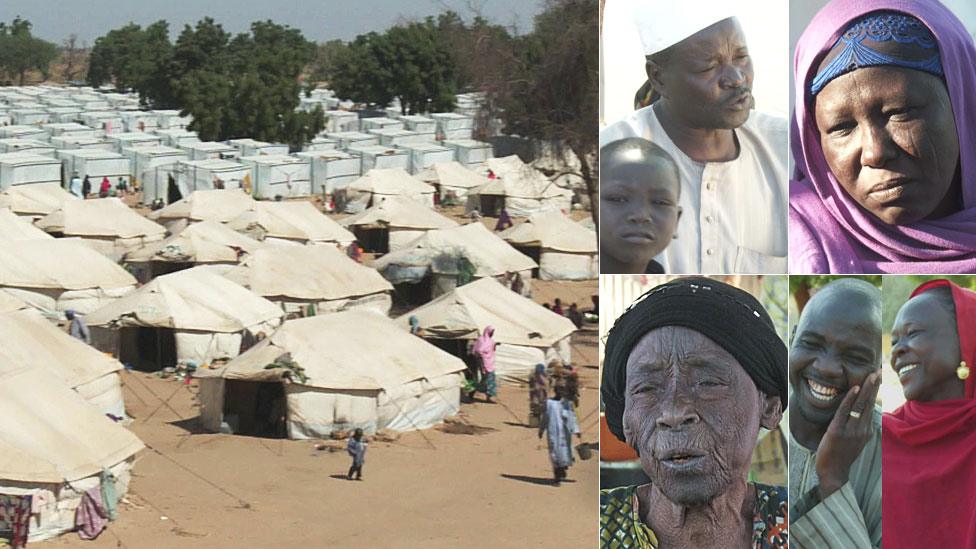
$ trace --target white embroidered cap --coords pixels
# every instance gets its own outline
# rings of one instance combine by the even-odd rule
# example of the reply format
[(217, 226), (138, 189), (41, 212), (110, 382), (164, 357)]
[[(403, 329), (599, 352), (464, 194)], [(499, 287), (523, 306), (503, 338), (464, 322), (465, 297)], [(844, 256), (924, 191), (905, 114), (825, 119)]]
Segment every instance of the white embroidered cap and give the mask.
[(728, 5), (732, 2), (717, 0), (637, 0), (634, 4), (634, 20), (639, 32), (645, 56), (659, 52), (720, 21), (736, 15), (733, 9)]

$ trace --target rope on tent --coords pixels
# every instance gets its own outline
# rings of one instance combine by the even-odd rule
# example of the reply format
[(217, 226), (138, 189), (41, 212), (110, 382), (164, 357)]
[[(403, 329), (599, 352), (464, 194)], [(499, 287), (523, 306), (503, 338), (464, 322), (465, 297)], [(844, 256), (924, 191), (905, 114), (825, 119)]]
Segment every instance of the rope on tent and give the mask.
[(203, 476), (182, 464), (159, 450), (148, 444), (144, 443), (146, 447), (153, 452), (166, 459), (186, 472), (196, 477), (215, 489), (231, 498), (236, 500), (239, 504), (239, 508), (246, 509), (252, 509), (251, 503), (237, 496)]
[(177, 415), (181, 421), (186, 420), (180, 413), (176, 411), (173, 407), (169, 405), (169, 400), (178, 393), (183, 386), (182, 384), (179, 384), (175, 390), (158, 406), (147, 416), (142, 419), (143, 423), (146, 423), (158, 411), (164, 406), (170, 409), (173, 413)]
[(396, 401), (397, 400), (391, 399), (390, 402), (394, 404), (402, 415), (407, 418), (411, 425), (424, 439), (431, 447), (432, 449), (437, 450), (437, 447), (433, 443), (426, 435), (423, 431), (413, 420), (410, 416), (406, 414)]
[[(160, 397), (154, 392), (144, 383), (138, 377), (134, 376), (131, 378), (139, 381), (140, 385), (144, 388), (158, 400), (159, 400), (163, 403), (159, 406), (165, 405), (167, 407), (182, 420), (186, 419), (168, 404), (168, 399), (164, 400)], [(173, 395), (170, 395), (170, 399), (175, 393), (174, 391)], [(150, 416), (155, 413), (155, 410)]]

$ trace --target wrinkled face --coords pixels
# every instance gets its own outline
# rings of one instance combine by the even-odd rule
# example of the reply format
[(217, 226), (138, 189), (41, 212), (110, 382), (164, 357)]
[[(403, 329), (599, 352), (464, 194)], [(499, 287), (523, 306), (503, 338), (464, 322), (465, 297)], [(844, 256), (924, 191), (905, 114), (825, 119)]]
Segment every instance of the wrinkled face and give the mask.
[(798, 324), (789, 354), (790, 380), (794, 392), (791, 402), (801, 418), (818, 426), (828, 425), (848, 390), (855, 385), (861, 386), (869, 375), (880, 368), (881, 350), (881, 327), (877, 308), (866, 303), (863, 295), (835, 291), (828, 295), (818, 296), (807, 305)]
[(841, 76), (827, 84), (815, 98), (815, 115), (827, 164), (840, 185), (861, 206), (886, 224), (903, 225), (926, 219), (938, 219), (959, 210), (957, 169), (959, 164), (959, 145), (954, 116), (945, 85), (935, 76), (916, 70), (888, 66), (862, 68)]
[(664, 63), (658, 67), (651, 61), (647, 67), (648, 75), (658, 92), (667, 99), (679, 119), (689, 127), (705, 129), (733, 129), (739, 127), (747, 120), (753, 101), (751, 90), (753, 79), (753, 69), (744, 34), (736, 18), (728, 18), (699, 32), (671, 47)]
[(964, 393), (964, 382), (957, 377), (955, 371), (961, 360), (955, 317), (934, 295), (923, 293), (908, 301), (899, 311), (891, 332), (892, 348), (891, 366), (897, 372), (906, 400), (935, 401), (962, 397)]
[(644, 266), (671, 242), (680, 216), (680, 208), (678, 204), (679, 180), (674, 167), (658, 157), (649, 158), (642, 156), (633, 160), (626, 158), (629, 153), (640, 154), (636, 149), (621, 153), (619, 160), (610, 163), (600, 175), (600, 197), (601, 227), (600, 242), (601, 254), (623, 264), (635, 264)]
[(627, 362), (623, 427), (627, 443), (639, 452), (644, 471), (672, 502), (689, 506), (702, 505), (724, 492), (735, 479), (746, 479), (761, 420), (764, 398), (735, 358), (709, 338), (691, 329), (671, 326), (649, 331), (633, 348)]

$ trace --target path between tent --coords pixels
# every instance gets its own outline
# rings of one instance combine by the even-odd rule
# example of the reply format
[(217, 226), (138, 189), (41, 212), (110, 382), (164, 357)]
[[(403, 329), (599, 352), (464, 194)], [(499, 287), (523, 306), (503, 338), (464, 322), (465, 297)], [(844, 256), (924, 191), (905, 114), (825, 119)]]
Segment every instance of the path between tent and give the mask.
[[(299, 441), (215, 434), (193, 434), (198, 411), (192, 402), (195, 383), (188, 387), (141, 372), (123, 373), (127, 406), (135, 419), (130, 427), (148, 446), (135, 465), (130, 493), (120, 507), (120, 517), (96, 541), (86, 542), (71, 533), (30, 547), (141, 548), (322, 547), (481, 547), (533, 546), (592, 547), (597, 542), (598, 460), (578, 461), (561, 487), (550, 485), (551, 471), (544, 442), (537, 438), (535, 429), (523, 426), (529, 408), (526, 387), (501, 386), (499, 400), (506, 405), (462, 404), (462, 416), (477, 434), (450, 434), (468, 429), (433, 429), (403, 434), (393, 442), (372, 441), (367, 453), (362, 482), (342, 480), (350, 461), (344, 450), (315, 450), (322, 441)], [(595, 327), (573, 336), (574, 359), (580, 367), (583, 442), (598, 441), (596, 346)], [(577, 283), (545, 283), (536, 288), (536, 301), (586, 302), (596, 290), (596, 281)]]

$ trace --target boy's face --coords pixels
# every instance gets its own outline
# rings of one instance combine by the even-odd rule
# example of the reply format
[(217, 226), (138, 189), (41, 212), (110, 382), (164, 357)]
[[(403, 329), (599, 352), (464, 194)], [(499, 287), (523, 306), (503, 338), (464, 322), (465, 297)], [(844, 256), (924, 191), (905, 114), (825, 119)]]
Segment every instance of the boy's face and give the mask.
[(681, 211), (678, 205), (679, 181), (673, 166), (663, 159), (645, 156), (638, 151), (631, 150), (619, 153), (604, 163), (600, 183), (601, 253), (619, 263), (644, 266), (670, 243), (674, 234)]

